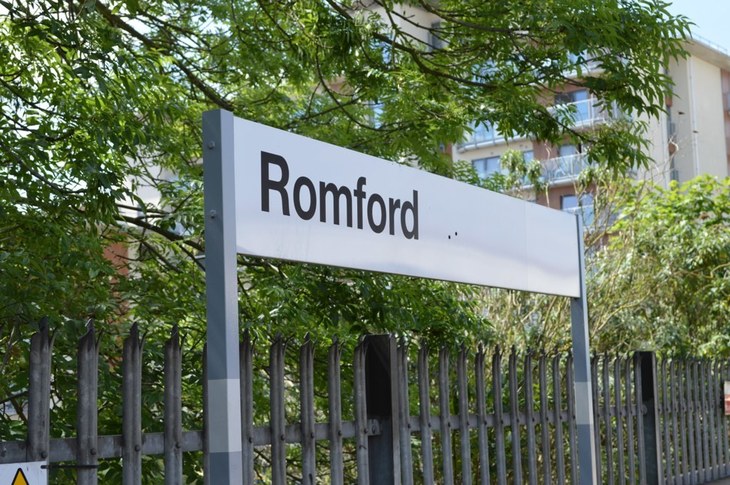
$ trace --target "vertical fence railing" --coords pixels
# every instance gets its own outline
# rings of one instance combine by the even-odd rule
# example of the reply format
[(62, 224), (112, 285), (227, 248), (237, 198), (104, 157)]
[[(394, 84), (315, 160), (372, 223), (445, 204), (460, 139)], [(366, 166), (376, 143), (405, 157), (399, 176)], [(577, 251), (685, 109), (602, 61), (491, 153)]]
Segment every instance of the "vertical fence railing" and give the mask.
[(31, 340), (30, 357), (28, 417), (27, 450), (25, 460), (30, 461), (45, 461), (49, 458), (50, 422), (51, 359), (53, 341), (50, 336), (47, 322), (45, 318), (41, 323), (39, 332), (34, 335)]
[(299, 373), (300, 381), (300, 397), (302, 446), (302, 485), (313, 485), (316, 481), (316, 457), (315, 416), (314, 393), (314, 352), (312, 343), (308, 336), (300, 351), (300, 369)]
[(285, 393), (284, 389), (285, 381), (284, 356), (285, 349), (283, 340), (278, 336), (271, 346), (269, 354), (270, 358), (269, 372), (270, 380), (270, 390), (269, 394), (270, 412), (271, 477), (271, 485), (284, 485), (286, 481), (286, 466), (285, 403)]
[(399, 441), (402, 445), (400, 451), (401, 466), (402, 470), (401, 475), (401, 483), (404, 485), (413, 485), (414, 479), (413, 451), (410, 445), (412, 426), (410, 416), (410, 395), (408, 375), (408, 366), (409, 364), (408, 355), (404, 346), (400, 345), (397, 350), (397, 363), (398, 367), (397, 372), (399, 396), (398, 401), (398, 417), (400, 425), (399, 432)]
[(123, 468), (123, 485), (131, 485), (140, 483), (142, 474), (142, 427), (141, 423), (142, 407), (142, 391), (141, 387), (142, 375), (142, 343), (139, 337), (138, 326), (134, 325), (129, 336), (124, 343), (123, 349), (122, 366), (123, 383), (122, 390), (123, 418), (122, 432), (123, 450), (122, 454)]
[(422, 459), (422, 475), (423, 483), (427, 484), (434, 483), (434, 459), (432, 441), (432, 433), (433, 428), (429, 395), (430, 395), (431, 382), (428, 361), (429, 354), (427, 346), (423, 345), (418, 352), (418, 373), (419, 407), (420, 413), (418, 422), (420, 427)]
[(328, 399), (329, 421), (328, 426), (329, 432), (328, 436), (330, 444), (330, 477), (332, 485), (343, 485), (344, 481), (344, 459), (342, 438), (343, 434), (342, 426), (341, 383), (341, 349), (339, 344), (336, 340), (328, 352)]
[[(277, 337), (257, 360), (250, 335), (245, 332), (240, 348), (243, 475), (248, 484), (260, 479), (272, 483), (385, 483), (533, 484), (578, 483), (571, 354), (504, 354), (498, 349), (436, 349), (396, 342), (393, 336), (368, 336), (353, 349), (336, 342), (326, 349), (307, 338), (300, 346)], [(730, 361), (688, 360), (658, 360), (653, 354), (644, 352), (628, 356), (597, 356), (592, 359), (595, 435), (601, 484), (701, 483), (730, 476), (729, 422), (723, 411), (723, 381), (730, 379)], [(168, 485), (182, 483), (186, 452), (204, 450), (204, 432), (183, 430), (182, 355), (179, 330), (175, 327), (164, 347), (162, 433), (143, 433), (143, 409), (142, 384), (143, 343), (136, 325), (124, 341), (121, 363), (122, 435), (97, 435), (99, 339), (91, 326), (78, 345), (77, 437), (50, 439), (50, 403), (53, 342), (47, 327), (43, 327), (30, 341), (27, 440), (0, 443), (0, 463), (40, 460), (75, 463), (77, 483), (92, 484), (99, 480), (97, 467), (105, 460), (122, 458), (123, 484), (141, 484), (145, 473), (143, 455), (157, 455)], [(256, 362), (269, 361), (257, 370)]]
[(663, 434), (661, 442), (663, 468), (665, 482), (670, 484), (699, 483), (716, 480), (730, 475), (730, 446), (728, 446), (728, 418), (724, 415), (722, 385), (724, 380), (730, 379), (730, 369), (727, 362), (700, 360), (677, 361), (673, 360), (658, 367), (658, 379), (663, 382), (663, 404), (660, 408), (661, 429)]
[(77, 484), (82, 485), (95, 485), (97, 481), (96, 468), (98, 464), (98, 437), (97, 433), (98, 415), (98, 348), (94, 328), (92, 324), (79, 343), (77, 375), (77, 395), (78, 399), (76, 427), (77, 435)]
[(178, 327), (174, 326), (171, 337), (165, 344), (164, 379), (164, 455), (165, 485), (174, 485), (183, 483), (182, 430), (182, 356)]

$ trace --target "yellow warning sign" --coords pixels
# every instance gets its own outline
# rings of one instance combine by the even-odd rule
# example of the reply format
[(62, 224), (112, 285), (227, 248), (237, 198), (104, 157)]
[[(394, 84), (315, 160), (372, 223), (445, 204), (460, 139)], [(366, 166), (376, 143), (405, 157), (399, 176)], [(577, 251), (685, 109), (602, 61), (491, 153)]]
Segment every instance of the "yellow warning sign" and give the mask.
[(25, 476), (22, 469), (18, 467), (15, 477), (12, 482), (11, 485), (29, 485), (29, 483)]
[(48, 485), (47, 462), (27, 462), (25, 463), (14, 463), (0, 464), (0, 485)]

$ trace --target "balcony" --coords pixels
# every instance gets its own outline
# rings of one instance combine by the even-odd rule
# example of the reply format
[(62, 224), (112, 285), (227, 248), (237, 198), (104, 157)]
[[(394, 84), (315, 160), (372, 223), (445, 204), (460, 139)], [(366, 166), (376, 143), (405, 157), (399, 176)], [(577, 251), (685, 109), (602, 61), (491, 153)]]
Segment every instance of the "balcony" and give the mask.
[(586, 154), (575, 154), (566, 156), (548, 159), (540, 162), (542, 166), (542, 177), (545, 183), (549, 185), (561, 184), (575, 180), (582, 171), (590, 166), (590, 162)]
[[(574, 129), (589, 128), (621, 117), (621, 112), (616, 106), (599, 105), (598, 99), (594, 97), (589, 98), (573, 102), (562, 103), (548, 108), (551, 114), (556, 115), (558, 111), (569, 112), (572, 122), (568, 125)], [(457, 150), (460, 152), (503, 143), (507, 141), (506, 137), (500, 132), (497, 125), (493, 123), (485, 122), (477, 125), (472, 125), (472, 132), (462, 142), (457, 144)], [(519, 136), (513, 139), (517, 140), (524, 138)]]
[(460, 151), (464, 151), (479, 148), (485, 146), (489, 146), (504, 142), (507, 138), (499, 132), (497, 125), (488, 122), (484, 122), (472, 127), (473, 131), (462, 142), (457, 145), (457, 149)]
[(621, 112), (615, 105), (605, 106), (607, 105), (598, 105), (599, 101), (594, 96), (590, 98), (573, 102), (559, 104), (548, 109), (554, 116), (559, 111), (564, 111), (569, 112), (572, 121), (571, 128), (587, 128), (616, 119), (620, 116)]

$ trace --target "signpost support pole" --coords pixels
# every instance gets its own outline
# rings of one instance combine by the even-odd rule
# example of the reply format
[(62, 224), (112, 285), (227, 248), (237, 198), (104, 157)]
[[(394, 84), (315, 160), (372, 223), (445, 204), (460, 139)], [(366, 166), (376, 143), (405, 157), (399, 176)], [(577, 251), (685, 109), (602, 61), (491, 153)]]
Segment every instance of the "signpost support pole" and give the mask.
[(598, 483), (598, 478), (596, 474), (596, 451), (594, 437), (595, 425), (593, 417), (593, 398), (590, 367), (589, 336), (584, 254), (583, 231), (580, 215), (576, 215), (580, 280), (580, 297), (571, 299), (571, 328), (574, 359), (574, 369), (575, 405), (578, 445), (579, 478), (578, 482), (582, 485), (594, 485)]
[(206, 421), (206, 430), (209, 446), (209, 465), (207, 483), (219, 485), (242, 484), (242, 457), (238, 317), (237, 260), (235, 233), (234, 118), (230, 112), (217, 110), (203, 113), (204, 206), (205, 214), (205, 261), (207, 306), (207, 373), (208, 409)]

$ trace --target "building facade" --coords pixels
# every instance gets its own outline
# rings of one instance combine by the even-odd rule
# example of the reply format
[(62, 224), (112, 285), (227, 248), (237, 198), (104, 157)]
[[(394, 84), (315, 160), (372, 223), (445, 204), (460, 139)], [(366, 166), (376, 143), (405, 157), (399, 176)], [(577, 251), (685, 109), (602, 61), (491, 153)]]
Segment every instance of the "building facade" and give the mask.
[[(697, 37), (686, 42), (687, 57), (672, 62), (666, 69), (674, 84), (674, 95), (666, 99), (666, 111), (656, 118), (645, 118), (648, 156), (653, 160), (652, 166), (637, 171), (636, 176), (666, 186), (672, 181), (684, 182), (704, 173), (721, 178), (730, 176), (730, 50)], [(578, 194), (576, 182), (580, 173), (590, 162), (585, 148), (568, 142), (555, 146), (530, 138), (508, 138), (501, 134), (497, 125), (485, 124), (471, 125), (472, 131), (460, 142), (448, 148), (453, 162), (464, 161), (470, 163), (480, 177), (485, 178), (506, 170), (500, 159), (509, 150), (520, 151), (526, 161), (538, 160), (547, 191), (525, 191), (527, 197), (541, 204), (567, 211), (584, 213), (584, 221), (590, 223), (592, 219), (592, 190)], [(586, 89), (566, 85), (564, 90), (546, 99), (545, 103), (555, 109), (570, 109), (573, 113), (575, 130), (589, 130), (625, 115), (610, 106), (602, 106), (594, 95)], [(442, 21), (435, 15), (416, 6), (405, 4), (396, 5), (398, 15), (387, 15), (378, 4), (362, 1), (359, 8), (380, 14), (385, 22), (429, 48), (436, 49), (443, 44), (432, 34)], [(600, 68), (587, 63), (587, 70)]]
[[(686, 43), (687, 57), (672, 62), (666, 69), (674, 84), (674, 95), (667, 98), (665, 112), (657, 118), (646, 119), (648, 148), (653, 164), (648, 169), (637, 171), (637, 177), (649, 179), (665, 187), (673, 180), (683, 182), (702, 174), (708, 174), (719, 178), (730, 177), (730, 51), (702, 39), (694, 39)], [(568, 143), (555, 146), (527, 138), (507, 139), (499, 133), (498, 127), (479, 125), (460, 143), (452, 149), (453, 162), (461, 160), (468, 161), (482, 178), (505, 169), (500, 164), (500, 157), (508, 150), (521, 151), (526, 161), (539, 160), (542, 167), (543, 178), (548, 188), (546, 193), (532, 194), (537, 202), (561, 210), (583, 212), (586, 224), (592, 222), (592, 196), (590, 192), (578, 193), (576, 183), (579, 174), (590, 162), (582, 147)], [(559, 93), (552, 100), (554, 106), (572, 107), (576, 129), (589, 130), (603, 123), (609, 123), (623, 114), (610, 107), (602, 107), (591, 93), (584, 89), (572, 88)]]

